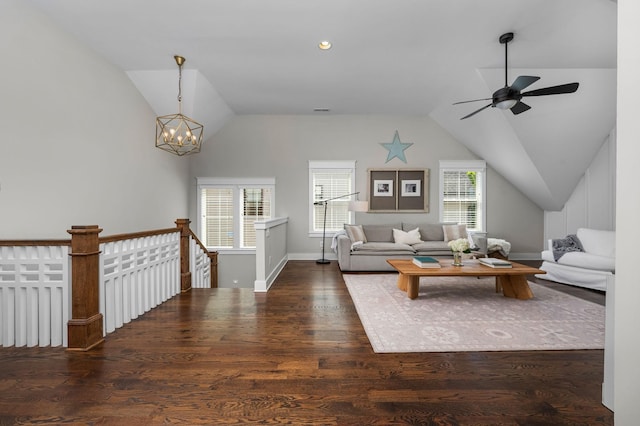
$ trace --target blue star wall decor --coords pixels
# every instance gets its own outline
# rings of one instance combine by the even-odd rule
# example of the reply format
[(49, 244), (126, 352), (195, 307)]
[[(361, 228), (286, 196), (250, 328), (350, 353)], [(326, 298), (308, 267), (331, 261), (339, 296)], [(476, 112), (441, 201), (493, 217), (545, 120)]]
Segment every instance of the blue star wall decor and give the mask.
[(400, 140), (398, 131), (396, 130), (392, 143), (381, 143), (382, 146), (389, 151), (385, 164), (391, 160), (396, 157), (403, 161), (403, 162), (407, 163), (404, 151), (414, 143), (402, 143)]

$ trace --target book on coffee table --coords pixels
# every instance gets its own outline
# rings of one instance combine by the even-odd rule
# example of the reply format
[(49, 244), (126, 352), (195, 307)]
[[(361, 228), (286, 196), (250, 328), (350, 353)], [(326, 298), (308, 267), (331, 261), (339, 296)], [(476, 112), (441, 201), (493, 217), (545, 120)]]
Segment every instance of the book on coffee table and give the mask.
[(431, 257), (425, 256), (414, 256), (412, 262), (417, 266), (421, 268), (440, 268), (441, 266), (437, 259)]
[(511, 262), (502, 259), (494, 258), (478, 258), (479, 262), (484, 265), (495, 268), (511, 268), (512, 266)]

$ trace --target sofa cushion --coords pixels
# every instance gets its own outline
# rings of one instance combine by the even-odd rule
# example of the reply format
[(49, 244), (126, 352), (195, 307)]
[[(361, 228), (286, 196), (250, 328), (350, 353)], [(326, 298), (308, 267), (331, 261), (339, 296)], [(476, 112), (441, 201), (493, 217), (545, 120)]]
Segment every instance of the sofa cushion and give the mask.
[(577, 236), (580, 241), (585, 252), (602, 256), (615, 258), (615, 231), (598, 230), (585, 228), (579, 228), (577, 231)]
[(467, 239), (468, 237), (466, 228), (466, 224), (456, 224), (454, 225), (442, 225), (444, 236), (444, 241), (448, 242), (451, 241), (462, 238)]
[(364, 254), (362, 253), (373, 254), (385, 253), (388, 254), (412, 254), (416, 252), (411, 246), (407, 244), (388, 242), (368, 242), (353, 247), (352, 254)]
[(344, 227), (352, 243), (361, 242), (367, 242), (366, 236), (363, 230), (362, 225), (351, 225), (345, 224)]
[(598, 255), (586, 252), (568, 252), (558, 259), (557, 264), (564, 265), (593, 270), (601, 270), (615, 272), (615, 258)]
[(400, 229), (402, 224), (392, 224), (390, 225), (362, 225), (366, 238), (368, 242), (394, 242), (393, 235), (393, 228)]
[(443, 230), (442, 223), (425, 223), (417, 224), (407, 223), (403, 223), (402, 228), (405, 232), (413, 229), (418, 228), (422, 241), (444, 241), (444, 234)]
[(438, 250), (439, 251), (443, 250), (450, 253), (451, 251), (446, 242), (442, 241), (423, 241), (412, 245), (413, 249), (417, 251), (417, 252), (426, 251)]
[(421, 242), (421, 237), (419, 232), (419, 228), (416, 228), (407, 232), (397, 229), (393, 229), (393, 235), (395, 243), (402, 243), (411, 245)]

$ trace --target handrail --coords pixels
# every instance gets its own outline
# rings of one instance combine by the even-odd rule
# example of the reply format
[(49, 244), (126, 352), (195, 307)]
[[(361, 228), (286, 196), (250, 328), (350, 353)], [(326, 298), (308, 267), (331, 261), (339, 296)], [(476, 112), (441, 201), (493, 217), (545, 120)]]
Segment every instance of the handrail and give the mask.
[(189, 229), (190, 234), (191, 236), (201, 248), (204, 252), (208, 253), (209, 252), (205, 246), (191, 229)]
[(0, 246), (71, 246), (71, 240), (69, 239), (64, 240), (0, 240)]
[(106, 243), (113, 242), (130, 239), (140, 238), (170, 233), (179, 232), (179, 228), (175, 227), (173, 228), (169, 228), (154, 230), (135, 232), (132, 233), (118, 234), (110, 236), (100, 237), (99, 239), (100, 243)]
[[(110, 235), (112, 236), (99, 237), (99, 243), (107, 243), (130, 239), (140, 238), (145, 237), (177, 232), (179, 232), (179, 228), (173, 227), (175, 228), (169, 228), (153, 230), (119, 234)], [(61, 239), (59, 240), (0, 240), (0, 246), (71, 246), (71, 239)]]

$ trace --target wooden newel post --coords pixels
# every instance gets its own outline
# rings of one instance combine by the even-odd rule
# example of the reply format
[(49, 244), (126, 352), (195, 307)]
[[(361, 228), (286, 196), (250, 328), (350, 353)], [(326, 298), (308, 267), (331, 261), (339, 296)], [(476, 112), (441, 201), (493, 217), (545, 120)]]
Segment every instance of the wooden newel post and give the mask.
[(68, 232), (71, 236), (71, 240), (72, 302), (71, 318), (68, 323), (68, 350), (87, 351), (104, 341), (103, 332), (103, 317), (99, 310), (99, 260), (100, 255), (98, 234), (103, 230), (96, 225), (74, 226)]
[(209, 252), (207, 253), (210, 260), (210, 288), (218, 288), (218, 252), (216, 251), (214, 252)]
[(181, 292), (188, 292), (191, 288), (190, 256), (190, 226), (189, 228), (190, 220), (188, 219), (177, 219), (175, 223), (180, 230), (180, 260), (181, 282)]

